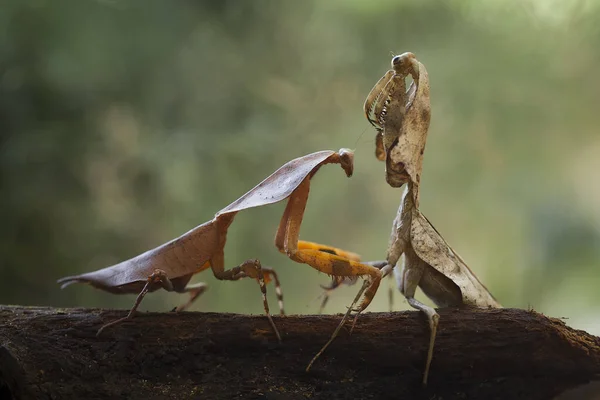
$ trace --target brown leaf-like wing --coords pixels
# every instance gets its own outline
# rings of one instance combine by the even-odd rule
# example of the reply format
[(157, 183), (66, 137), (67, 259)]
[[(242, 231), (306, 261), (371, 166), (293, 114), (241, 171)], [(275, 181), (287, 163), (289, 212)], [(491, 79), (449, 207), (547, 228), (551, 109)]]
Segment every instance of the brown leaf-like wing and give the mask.
[(444, 275), (452, 280), (460, 289), (462, 294), (463, 302), (468, 305), (472, 305), (480, 307), (501, 307), (501, 306), (483, 284), (479, 280), (462, 259), (448, 244), (439, 233), (421, 212), (415, 209), (413, 212), (411, 227), (411, 243), (415, 252), (419, 257)]
[(163, 269), (171, 280), (186, 276), (190, 276), (204, 265), (210, 258), (218, 244), (216, 225), (212, 220), (193, 229), (181, 236), (131, 259), (122, 262), (113, 266), (75, 276), (65, 277), (58, 281), (64, 287), (76, 282), (88, 283), (98, 288), (117, 293), (137, 293), (141, 288), (139, 284), (145, 282), (155, 269)]
[(227, 213), (238, 212), (246, 209), (275, 203), (285, 199), (299, 186), (301, 182), (315, 170), (319, 166), (336, 153), (332, 151), (327, 150), (314, 153), (289, 161), (252, 189), (216, 214), (217, 218)]

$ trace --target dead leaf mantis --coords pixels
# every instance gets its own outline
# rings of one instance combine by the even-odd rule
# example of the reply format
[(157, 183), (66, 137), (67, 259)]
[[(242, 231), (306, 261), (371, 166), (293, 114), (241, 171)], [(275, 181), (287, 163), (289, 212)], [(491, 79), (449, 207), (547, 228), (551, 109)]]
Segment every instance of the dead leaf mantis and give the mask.
[[(423, 157), (430, 120), (429, 79), (425, 68), (412, 53), (405, 53), (392, 59), (392, 68), (376, 84), (367, 97), (364, 108), (367, 119), (377, 128), (376, 157), (386, 163), (386, 180), (391, 187), (400, 187), (406, 184), (398, 212), (393, 224), (385, 265), (381, 271), (384, 276), (390, 273), (404, 254), (399, 281), (399, 289), (411, 306), (425, 313), (428, 318), (430, 329), (430, 340), (422, 383), (427, 383), (439, 318), (436, 310), (414, 299), (417, 286), (439, 307), (458, 307), (464, 305), (483, 307), (502, 307), (495, 299), (456, 252), (451, 248), (439, 233), (419, 210), (419, 194)], [(351, 311), (351, 307), (329, 341), (310, 363), (307, 370), (335, 337)], [(405, 80), (410, 73), (414, 80), (407, 92)], [(355, 300), (360, 297), (363, 287)]]
[(224, 253), (227, 231), (237, 213), (250, 208), (266, 205), (289, 199), (274, 241), (279, 250), (295, 261), (308, 264), (322, 272), (336, 276), (368, 275), (375, 291), (381, 277), (380, 269), (358, 262), (358, 255), (332, 247), (299, 240), (300, 228), (310, 188), (310, 180), (323, 164), (340, 164), (348, 177), (353, 173), (353, 152), (342, 148), (339, 152), (325, 151), (313, 153), (288, 162), (240, 198), (217, 213), (213, 219), (158, 247), (119, 264), (92, 272), (63, 278), (58, 281), (64, 287), (76, 282), (82, 282), (112, 293), (139, 293), (135, 303), (127, 316), (102, 326), (97, 333), (110, 326), (132, 318), (145, 295), (160, 288), (181, 293), (191, 292), (191, 299), (177, 310), (184, 310), (207, 287), (203, 284), (187, 285), (193, 275), (211, 267), (215, 277), (221, 280), (237, 280), (246, 276), (258, 280), (262, 294), (265, 313), (278, 339), (282, 339), (270, 314), (266, 294), (266, 284), (271, 277), (276, 281), (281, 311), (283, 312), (281, 293), (275, 271), (262, 266), (258, 260), (252, 259), (230, 269), (225, 269)]

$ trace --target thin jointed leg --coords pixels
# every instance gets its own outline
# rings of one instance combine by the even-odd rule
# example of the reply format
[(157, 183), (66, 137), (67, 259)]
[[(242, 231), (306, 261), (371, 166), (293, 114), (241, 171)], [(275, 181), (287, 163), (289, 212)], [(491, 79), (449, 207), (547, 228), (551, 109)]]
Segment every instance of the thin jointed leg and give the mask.
[(429, 346), (423, 380), (423, 384), (426, 385), (433, 354), (433, 351), (439, 318), (439, 316), (434, 309), (420, 302), (414, 298), (415, 293), (420, 281), (423, 277), (425, 269), (429, 266), (418, 258), (412, 249), (406, 252), (401, 276), (399, 284), (399, 288), (401, 292), (405, 297), (411, 306), (425, 313), (428, 318), (430, 329), (430, 337)]
[(359, 277), (346, 277), (332, 276), (332, 281), (330, 285), (320, 285), (324, 292), (317, 298), (323, 298), (317, 314), (322, 314), (325, 307), (328, 302), (331, 293), (339, 287), (343, 285), (351, 286), (355, 284)]
[(269, 310), (266, 294), (266, 286), (263, 272), (259, 260), (248, 260), (237, 266), (228, 270), (224, 270), (224, 255), (223, 250), (214, 254), (211, 260), (211, 262), (213, 273), (217, 279), (224, 280), (236, 280), (246, 276), (254, 278), (258, 281), (262, 294), (265, 313), (276, 335), (279, 342), (281, 342), (281, 337), (275, 325)]
[[(261, 267), (264, 275), (265, 283), (268, 284), (272, 279), (274, 282), (276, 295), (278, 299), (278, 303), (280, 311), (280, 315), (285, 315), (283, 304), (283, 295), (279, 279), (276, 271), (269, 267)], [(208, 289), (208, 285), (201, 284), (189, 285), (182, 292), (192, 292), (192, 298), (185, 304), (177, 308), (175, 311), (182, 311), (188, 307), (201, 294)], [(228, 280), (237, 280), (243, 277), (247, 277), (243, 273), (239, 272), (236, 275), (230, 276)], [(207, 261), (198, 272), (199, 272), (212, 267), (211, 261)], [(224, 276), (224, 269), (223, 267), (217, 268), (220, 272), (220, 276)], [(215, 256), (214, 260), (219, 260), (219, 258)], [(219, 278), (223, 280), (227, 278)], [(200, 291), (197, 294), (196, 291)]]
[[(321, 314), (330, 297), (330, 293), (332, 292), (343, 284), (350, 286), (355, 284), (358, 278), (359, 277), (347, 277), (333, 276), (332, 283), (328, 286), (320, 286), (326, 291), (322, 294), (323, 300), (318, 313)], [(375, 261), (364, 262), (363, 264), (369, 265), (381, 270), (382, 278), (389, 274), (389, 272), (393, 267), (388, 265), (387, 261), (383, 260)], [(360, 257), (356, 254), (348, 252), (335, 248), (330, 248), (336, 252), (330, 251), (325, 251), (331, 254), (341, 255), (344, 254), (354, 254), (356, 257), (356, 261), (360, 261)], [(354, 328), (357, 317), (355, 317), (351, 332)], [(351, 307), (355, 312), (354, 306), (356, 302), (354, 302)], [(301, 245), (303, 241), (299, 241), (299, 245)]]
[(305, 372), (308, 372), (316, 360), (326, 349), (333, 341), (338, 335), (342, 327), (348, 319), (351, 313), (354, 309), (355, 304), (356, 304), (368, 286), (369, 282), (365, 280), (361, 288), (354, 299), (351, 305), (338, 325), (332, 335), (328, 341), (313, 358), (308, 365)]
[[(381, 279), (390, 274), (394, 267), (394, 265), (388, 264), (387, 261), (375, 261), (371, 262), (366, 263), (380, 270), (381, 275)], [(355, 309), (356, 313), (349, 333), (351, 335), (355, 327), (359, 316), (364, 309), (365, 308), (358, 308), (360, 309)], [(355, 301), (353, 305), (357, 302)], [(373, 295), (374, 298), (374, 292)]]
[(186, 303), (182, 304), (175, 309), (175, 312), (181, 312), (185, 310), (192, 305), (195, 300), (208, 289), (208, 284), (201, 282), (194, 284), (188, 285), (180, 292), (185, 293), (190, 293), (190, 298)]
[(262, 295), (265, 313), (276, 335), (279, 342), (281, 342), (281, 336), (275, 325), (270, 312), (266, 292), (266, 285), (265, 278), (261, 264), (259, 260), (255, 259), (246, 260), (242, 264), (227, 270), (224, 269), (224, 255), (223, 250), (214, 254), (211, 260), (211, 263), (214, 276), (218, 279), (223, 280), (237, 280), (244, 277), (250, 277), (255, 279), (258, 281)]
[(147, 278), (147, 281), (142, 290), (138, 295), (134, 304), (134, 305), (126, 317), (121, 318), (111, 322), (104, 325), (97, 331), (96, 336), (100, 335), (102, 331), (108, 327), (115, 325), (126, 320), (132, 319), (136, 311), (144, 297), (150, 290), (152, 286), (156, 284), (160, 284), (165, 290), (169, 291), (173, 291), (173, 286), (171, 282), (167, 276), (165, 271), (157, 269)]
[(439, 324), (439, 314), (432, 308), (420, 302), (412, 297), (407, 297), (407, 301), (412, 307), (417, 309), (423, 312), (427, 315), (429, 323), (430, 331), (430, 338), (428, 351), (425, 369), (423, 377), (423, 385), (427, 384), (428, 377), (430, 366), (432, 360), (434, 344), (436, 336), (438, 324)]
[(317, 314), (321, 315), (323, 312), (325, 307), (328, 302), (330, 296), (328, 290), (324, 291), (322, 295), (323, 299), (319, 307)]
[[(392, 312), (393, 312), (393, 303), (395, 286), (392, 281), (392, 279), (388, 279), (389, 284), (388, 285), (388, 295), (389, 311)], [(391, 275), (390, 278), (392, 278)]]
[(262, 270), (264, 275), (265, 281), (268, 284), (272, 280), (274, 281), (275, 291), (277, 297), (279, 310), (280, 310), (280, 315), (285, 316), (283, 299), (283, 295), (279, 279), (277, 274), (275, 270), (269, 267), (264, 267), (263, 265)]

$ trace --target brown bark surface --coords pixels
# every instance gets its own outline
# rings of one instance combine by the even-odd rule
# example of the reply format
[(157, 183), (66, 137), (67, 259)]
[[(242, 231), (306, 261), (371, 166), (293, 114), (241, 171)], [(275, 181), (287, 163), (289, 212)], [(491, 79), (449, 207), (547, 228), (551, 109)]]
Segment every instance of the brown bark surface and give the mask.
[(131, 321), (108, 329), (96, 338), (96, 331), (102, 324), (125, 315), (127, 311), (1, 306), (0, 311), (0, 398), (96, 399), (100, 398), (157, 399), (219, 399), (242, 398), (291, 399), (319, 398), (333, 399), (391, 398), (406, 399), (550, 399), (567, 389), (584, 384), (600, 376), (600, 338), (569, 328), (561, 321), (530, 311), (511, 309), (440, 309), (441, 318), (428, 387), (422, 388), (421, 381), (429, 335), (426, 318), (417, 312), (374, 313), (362, 315), (351, 338), (345, 330), (307, 374), (304, 369), (312, 357), (327, 340), (341, 316), (299, 316), (273, 317), (283, 337), (283, 344), (278, 344), (265, 317), (208, 313), (140, 313)]

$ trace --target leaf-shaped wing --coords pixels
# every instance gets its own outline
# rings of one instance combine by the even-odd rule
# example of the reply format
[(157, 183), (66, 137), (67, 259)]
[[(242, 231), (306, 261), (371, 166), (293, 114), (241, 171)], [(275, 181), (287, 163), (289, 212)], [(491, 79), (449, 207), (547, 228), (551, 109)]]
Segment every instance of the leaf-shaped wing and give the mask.
[(217, 213), (216, 217), (229, 213), (236, 212), (251, 208), (275, 203), (285, 199), (299, 186), (302, 181), (329, 158), (337, 153), (336, 152), (327, 150), (314, 153), (289, 161), (252, 189), (235, 201)]
[(156, 269), (163, 269), (171, 280), (191, 275), (199, 270), (210, 258), (217, 246), (218, 237), (214, 221), (210, 221), (193, 229), (181, 236), (131, 259), (122, 262), (113, 266), (75, 276), (65, 277), (58, 281), (64, 287), (76, 282), (88, 283), (98, 288), (117, 293), (136, 293), (141, 290), (141, 286)]
[(439, 233), (421, 212), (415, 209), (413, 212), (411, 227), (411, 243), (415, 252), (419, 257), (444, 275), (452, 280), (460, 289), (462, 294), (463, 302), (468, 305), (472, 305), (482, 307), (502, 307), (487, 289), (479, 280), (462, 259), (448, 244)]

